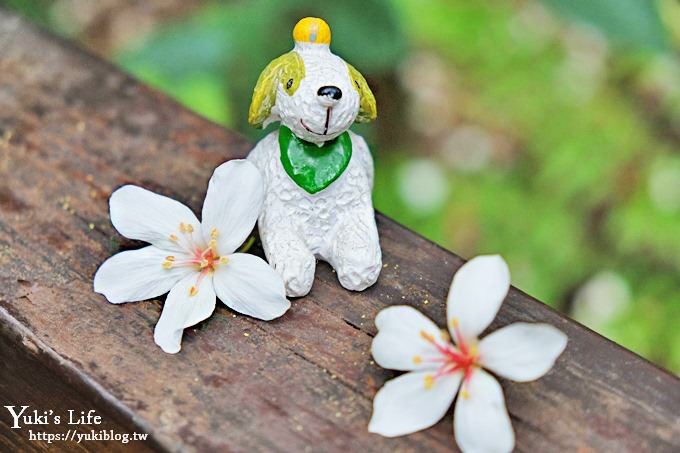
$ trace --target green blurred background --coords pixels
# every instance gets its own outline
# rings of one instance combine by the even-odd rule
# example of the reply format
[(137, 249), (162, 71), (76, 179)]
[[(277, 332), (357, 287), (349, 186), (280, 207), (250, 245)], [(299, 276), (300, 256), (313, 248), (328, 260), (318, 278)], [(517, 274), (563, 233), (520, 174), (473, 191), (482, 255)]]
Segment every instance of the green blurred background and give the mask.
[(446, 0), (245, 1), (163, 0), (148, 2), (127, 0), (4, 0), (5, 4), (44, 26), (77, 41), (207, 117), (256, 139), (263, 134), (245, 123), (251, 92), (259, 72), (271, 59), (291, 48), (291, 27), (304, 15), (325, 17), (333, 29), (333, 49), (363, 72), (378, 98), (379, 120), (356, 130), (367, 137), (376, 158), (376, 208), (466, 258), (481, 253), (501, 253), (510, 264), (514, 284), (615, 341), (680, 374), (680, 3), (675, 0)]

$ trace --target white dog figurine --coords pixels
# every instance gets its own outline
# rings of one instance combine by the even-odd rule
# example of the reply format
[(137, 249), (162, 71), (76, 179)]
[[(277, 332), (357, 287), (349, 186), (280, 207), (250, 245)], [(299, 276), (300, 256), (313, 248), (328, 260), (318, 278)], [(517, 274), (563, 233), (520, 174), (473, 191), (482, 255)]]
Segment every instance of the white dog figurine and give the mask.
[(249, 113), (249, 122), (258, 127), (280, 120), (281, 126), (258, 143), (248, 157), (261, 171), (266, 185), (264, 207), (259, 219), (259, 233), (269, 262), (283, 278), (288, 296), (297, 297), (306, 295), (312, 287), (317, 257), (330, 263), (336, 271), (341, 285), (350, 290), (361, 291), (375, 283), (382, 268), (380, 247), (371, 196), (374, 174), (372, 157), (364, 139), (347, 129), (354, 123), (372, 121), (377, 115), (375, 99), (363, 76), (354, 68), (330, 51), (331, 32), (326, 22), (317, 18), (304, 18), (296, 25), (293, 32), (295, 43), (294, 49), (272, 61), (264, 70), (257, 81)]

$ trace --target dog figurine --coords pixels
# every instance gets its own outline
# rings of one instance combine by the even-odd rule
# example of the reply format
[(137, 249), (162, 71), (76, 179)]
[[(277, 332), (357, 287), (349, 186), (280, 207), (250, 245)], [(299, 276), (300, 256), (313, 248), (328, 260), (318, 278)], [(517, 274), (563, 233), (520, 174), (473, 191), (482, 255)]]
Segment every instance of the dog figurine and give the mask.
[(353, 67), (330, 51), (331, 31), (326, 22), (318, 18), (303, 18), (293, 29), (294, 49), (272, 61), (262, 72), (256, 84), (249, 112), (249, 123), (259, 128), (279, 120), (280, 128), (263, 138), (247, 156), (261, 171), (265, 184), (264, 206), (258, 222), (260, 235), (268, 261), (283, 278), (288, 297), (305, 296), (312, 288), (317, 258), (327, 262), (335, 269), (342, 287), (359, 292), (375, 283), (382, 267), (381, 252), (371, 196), (374, 176), (372, 156), (364, 139), (348, 130), (354, 122), (369, 122), (377, 117), (375, 98), (363, 76)]

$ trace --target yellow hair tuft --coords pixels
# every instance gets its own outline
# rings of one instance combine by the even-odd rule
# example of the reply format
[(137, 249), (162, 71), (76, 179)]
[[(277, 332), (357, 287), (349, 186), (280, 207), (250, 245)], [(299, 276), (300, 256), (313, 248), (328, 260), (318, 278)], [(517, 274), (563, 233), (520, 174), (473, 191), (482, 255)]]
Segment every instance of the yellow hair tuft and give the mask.
[(297, 52), (291, 51), (273, 60), (263, 71), (258, 79), (254, 90), (248, 118), (249, 123), (257, 127), (262, 127), (265, 120), (270, 116), (271, 110), (275, 103), (278, 86), (282, 84), (288, 95), (292, 96), (296, 91), (305, 75), (305, 68), (303, 60)]
[(369, 122), (373, 120), (377, 117), (377, 107), (375, 98), (365, 79), (362, 74), (351, 65), (347, 63), (349, 74), (354, 87), (360, 95), (360, 108), (357, 116), (356, 121), (360, 123)]
[(299, 21), (294, 28), (293, 33), (293, 37), (296, 42), (305, 42), (315, 44), (319, 44), (330, 45), (331, 39), (331, 31), (329, 25), (322, 19), (314, 17), (306, 17)]

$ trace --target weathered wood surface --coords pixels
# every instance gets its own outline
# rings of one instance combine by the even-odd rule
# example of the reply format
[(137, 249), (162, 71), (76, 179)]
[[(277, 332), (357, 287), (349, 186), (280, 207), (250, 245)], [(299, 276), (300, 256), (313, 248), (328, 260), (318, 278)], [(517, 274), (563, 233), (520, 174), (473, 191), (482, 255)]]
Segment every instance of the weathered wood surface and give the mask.
[[(0, 403), (31, 404), (41, 409), (95, 408), (116, 430), (152, 433), (144, 447), (164, 451), (451, 451), (454, 447), (451, 414), (433, 428), (408, 437), (388, 439), (366, 433), (374, 392), (395, 373), (376, 367), (368, 352), (375, 329), (372, 319), (382, 307), (409, 303), (442, 323), (445, 297), (452, 274), (463, 260), (383, 217), (378, 216), (385, 267), (377, 285), (360, 294), (343, 291), (328, 265), (320, 265), (311, 295), (294, 301), (292, 309), (278, 321), (266, 323), (235, 314), (220, 306), (211, 319), (186, 332), (180, 355), (165, 355), (153, 343), (152, 335), (163, 301), (153, 301), (114, 306), (92, 292), (92, 277), (98, 265), (113, 252), (139, 244), (123, 241), (108, 222), (107, 199), (113, 188), (133, 182), (174, 197), (199, 209), (212, 168), (228, 158), (244, 156), (251, 146), (246, 140), (189, 112), (103, 62), (24, 23), (7, 12), (0, 12), (0, 203)], [(552, 372), (535, 383), (519, 384), (502, 381), (516, 433), (518, 451), (680, 451), (680, 383), (675, 377), (568, 319), (514, 288), (491, 329), (519, 320), (553, 323), (569, 335), (569, 345)], [(27, 442), (27, 430), (9, 430), (9, 414), (0, 410), (0, 449), (73, 449), (73, 442)], [(82, 444), (77, 448), (92, 449), (102, 445)]]

